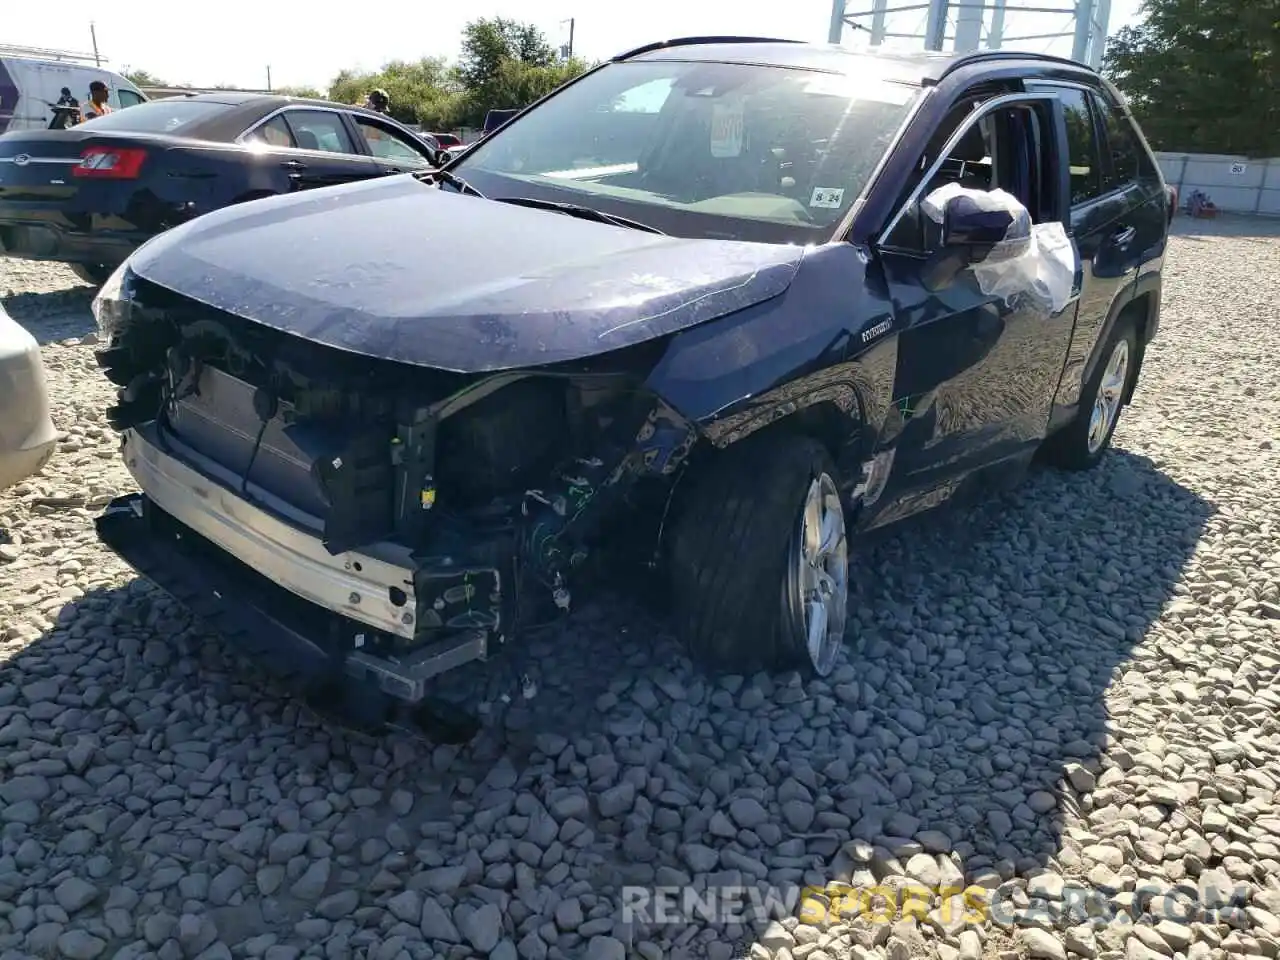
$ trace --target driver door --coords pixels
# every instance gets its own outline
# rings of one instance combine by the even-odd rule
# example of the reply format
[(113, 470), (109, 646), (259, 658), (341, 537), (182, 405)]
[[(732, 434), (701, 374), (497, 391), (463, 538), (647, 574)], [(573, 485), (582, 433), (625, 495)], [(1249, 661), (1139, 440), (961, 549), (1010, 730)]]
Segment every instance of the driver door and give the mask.
[(1046, 433), (1052, 402), (1073, 331), (1080, 271), (1066, 307), (1055, 314), (1026, 297), (1015, 297), (1011, 303), (982, 291), (971, 267), (941, 278), (931, 267), (941, 253), (941, 229), (919, 209), (919, 200), (949, 181), (974, 190), (1005, 189), (1026, 206), (1035, 224), (1061, 219), (1063, 183), (1058, 174), (1055, 113), (1050, 97), (1013, 95), (990, 99), (976, 109), (961, 111), (959, 124), (941, 132), (939, 154), (920, 183), (882, 237), (877, 250), (900, 329), (891, 421), (896, 429), (892, 470), (872, 527), (946, 500), (972, 471), (1032, 453)]

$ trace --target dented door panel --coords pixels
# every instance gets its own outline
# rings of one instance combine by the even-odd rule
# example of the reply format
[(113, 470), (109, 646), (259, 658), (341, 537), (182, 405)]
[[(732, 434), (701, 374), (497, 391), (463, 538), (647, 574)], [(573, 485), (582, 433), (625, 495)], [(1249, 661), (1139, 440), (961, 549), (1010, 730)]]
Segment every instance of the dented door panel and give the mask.
[(962, 271), (945, 287), (930, 293), (920, 282), (922, 260), (887, 252), (881, 257), (900, 326), (892, 416), (901, 436), (897, 439), (893, 470), (884, 498), (885, 510), (897, 499), (951, 483), (959, 476), (999, 461), (1029, 453), (1046, 434), (1052, 397), (1073, 325), (1074, 302), (1054, 315), (1035, 305), (1015, 300), (1012, 306), (981, 292), (971, 270)]

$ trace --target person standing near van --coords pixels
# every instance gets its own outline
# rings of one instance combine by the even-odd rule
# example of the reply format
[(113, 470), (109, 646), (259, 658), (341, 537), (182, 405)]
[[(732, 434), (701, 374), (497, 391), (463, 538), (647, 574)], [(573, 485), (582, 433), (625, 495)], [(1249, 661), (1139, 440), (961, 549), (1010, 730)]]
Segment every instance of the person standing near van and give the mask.
[(49, 125), (48, 129), (55, 130), (65, 129), (81, 122), (80, 108), (79, 101), (72, 96), (69, 87), (61, 87), (59, 100), (53, 105), (54, 116)]
[(89, 86), (89, 92), (90, 98), (88, 103), (82, 110), (82, 123), (99, 116), (103, 116), (113, 112), (113, 108), (108, 104), (109, 91), (105, 83), (99, 80), (93, 80)]

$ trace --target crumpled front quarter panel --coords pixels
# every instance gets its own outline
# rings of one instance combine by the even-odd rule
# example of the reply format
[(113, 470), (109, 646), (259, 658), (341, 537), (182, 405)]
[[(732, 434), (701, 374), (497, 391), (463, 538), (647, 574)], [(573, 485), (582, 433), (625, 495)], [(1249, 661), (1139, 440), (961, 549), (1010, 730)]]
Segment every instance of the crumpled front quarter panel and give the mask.
[(651, 388), (685, 416), (700, 423), (716, 444), (732, 443), (774, 421), (819, 404), (830, 404), (841, 413), (850, 438), (857, 432), (866, 446), (873, 446), (889, 411), (897, 352), (895, 311), (878, 269), (870, 261), (866, 250), (852, 244), (840, 242), (811, 248), (786, 294), (718, 321), (676, 335), (646, 382)]
[(132, 266), (145, 279), (218, 309), (312, 341), (359, 354), (464, 373), (490, 372), (591, 357), (678, 331), (776, 297), (787, 289), (804, 255), (803, 247), (667, 237), (437, 190), (405, 177), (250, 204), (237, 216), (224, 211), (184, 227), (176, 242), (148, 245)]

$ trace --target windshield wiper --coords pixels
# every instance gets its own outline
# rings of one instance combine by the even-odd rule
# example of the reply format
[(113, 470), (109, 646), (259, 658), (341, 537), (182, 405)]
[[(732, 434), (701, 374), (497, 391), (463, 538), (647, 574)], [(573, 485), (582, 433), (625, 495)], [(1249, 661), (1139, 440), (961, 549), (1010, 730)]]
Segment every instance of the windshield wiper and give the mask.
[(652, 226), (627, 218), (607, 213), (584, 206), (568, 203), (544, 200), (527, 197), (500, 197), (493, 200), (500, 202), (563, 213), (583, 219), (619, 226), (659, 235), (665, 235), (662, 231)]
[(486, 199), (482, 193), (460, 177), (446, 170), (431, 170), (418, 175), (423, 183), (429, 183), (437, 181), (448, 183), (461, 193), (469, 193), (482, 199)]

